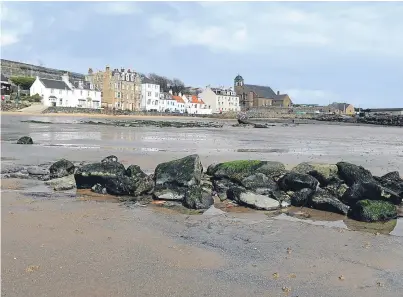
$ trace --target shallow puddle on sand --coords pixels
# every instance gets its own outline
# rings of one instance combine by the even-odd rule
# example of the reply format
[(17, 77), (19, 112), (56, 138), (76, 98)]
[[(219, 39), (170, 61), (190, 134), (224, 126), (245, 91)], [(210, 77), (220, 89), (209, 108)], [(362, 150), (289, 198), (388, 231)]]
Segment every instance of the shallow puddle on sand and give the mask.
[(89, 201), (104, 202), (108, 202), (117, 203), (121, 202), (118, 198), (118, 197), (106, 194), (105, 195), (99, 194), (93, 192), (89, 189), (78, 189), (76, 193), (76, 200), (79, 201)]
[(309, 224), (332, 227), (364, 232), (384, 234), (388, 234), (396, 236), (403, 236), (403, 217), (385, 222), (379, 222), (371, 223), (356, 221), (339, 214), (322, 211), (308, 208), (290, 207), (281, 214), (277, 216), (273, 216), (277, 219), (304, 222)]

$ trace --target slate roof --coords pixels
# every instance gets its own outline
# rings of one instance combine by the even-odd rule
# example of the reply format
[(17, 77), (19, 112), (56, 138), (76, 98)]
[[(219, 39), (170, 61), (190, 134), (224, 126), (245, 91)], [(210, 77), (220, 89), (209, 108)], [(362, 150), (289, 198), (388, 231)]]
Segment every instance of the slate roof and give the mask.
[(338, 110), (343, 111), (351, 104), (345, 103), (336, 103), (336, 102), (329, 105), (330, 106)]
[(259, 96), (257, 97), (264, 98), (275, 99), (276, 95), (276, 93), (269, 87), (265, 86), (253, 85), (245, 84), (244, 87), (245, 93), (249, 93), (251, 91), (257, 94)]
[(156, 85), (158, 84), (154, 81), (145, 76), (143, 78), (142, 76), (141, 82), (142, 80), (142, 84), (156, 84)]
[(71, 90), (69, 86), (63, 81), (61, 80), (45, 79), (41, 78), (40, 80), (44, 85), (47, 88), (56, 89), (67, 90)]

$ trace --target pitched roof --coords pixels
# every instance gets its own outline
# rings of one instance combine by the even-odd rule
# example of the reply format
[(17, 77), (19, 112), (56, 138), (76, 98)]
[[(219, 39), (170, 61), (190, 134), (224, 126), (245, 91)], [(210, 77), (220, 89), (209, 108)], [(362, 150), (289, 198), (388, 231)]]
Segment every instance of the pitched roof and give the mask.
[(40, 78), (40, 80), (44, 85), (47, 88), (56, 89), (67, 90), (71, 90), (69, 86), (63, 81), (61, 80), (57, 80)]
[(275, 95), (273, 99), (276, 100), (283, 100), (287, 98), (289, 96), (286, 94), (282, 94), (278, 95)]
[(192, 96), (191, 97), (191, 102), (189, 103), (196, 104), (204, 104), (204, 102), (196, 96), (194, 95)]
[(145, 76), (143, 78), (142, 76), (141, 82), (142, 80), (142, 84), (157, 84), (156, 82)]
[(244, 89), (247, 93), (251, 91), (257, 94), (258, 96), (258, 97), (274, 99), (276, 95), (276, 94), (270, 87), (266, 86), (253, 85), (245, 84), (244, 87)]
[(335, 102), (329, 105), (329, 106), (341, 111), (343, 111), (351, 104), (345, 103), (339, 103)]
[(185, 103), (183, 99), (179, 96), (173, 96), (171, 97), (179, 103)]

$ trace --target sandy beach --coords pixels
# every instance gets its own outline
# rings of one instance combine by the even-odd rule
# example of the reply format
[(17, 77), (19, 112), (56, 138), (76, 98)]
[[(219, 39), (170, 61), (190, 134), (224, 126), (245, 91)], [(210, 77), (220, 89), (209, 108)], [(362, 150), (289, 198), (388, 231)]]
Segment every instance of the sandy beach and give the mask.
[[(403, 227), (400, 219), (386, 232), (358, 231), (347, 221), (335, 215), (324, 222), (320, 219), (302, 220), (279, 214), (269, 214), (263, 211), (231, 212), (221, 216), (188, 215), (156, 206), (125, 206), (108, 196), (102, 198), (79, 191), (55, 192), (38, 180), (5, 179), (1, 181), (2, 233), (2, 296), (251, 296), (399, 296), (403, 288), (403, 236)], [(223, 128), (170, 128), (142, 127), (134, 128), (79, 124), (82, 119), (107, 117), (80, 115), (27, 115), (2, 112), (1, 150), (2, 170), (18, 166), (36, 166), (65, 158), (75, 162), (100, 160), (107, 155), (116, 155), (124, 165), (136, 164), (151, 174), (158, 163), (198, 153), (205, 168), (211, 163), (241, 159), (254, 159), (280, 161), (290, 167), (304, 161), (333, 163), (343, 160), (364, 166), (377, 175), (396, 170), (403, 171), (403, 135), (400, 128), (338, 125), (301, 125), (294, 127), (280, 125), (266, 129), (231, 127), (231, 121), (227, 121)], [(15, 145), (16, 140), (25, 134), (34, 138), (34, 145), (28, 146)], [(117, 116), (119, 120), (139, 117)], [(44, 123), (20, 122), (29, 120), (43, 121)]]

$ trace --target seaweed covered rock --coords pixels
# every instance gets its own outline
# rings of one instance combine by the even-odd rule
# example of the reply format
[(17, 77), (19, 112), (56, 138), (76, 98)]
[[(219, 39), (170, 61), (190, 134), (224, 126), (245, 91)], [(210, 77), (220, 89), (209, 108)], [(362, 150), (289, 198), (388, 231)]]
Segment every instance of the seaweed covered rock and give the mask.
[(270, 161), (248, 160), (240, 160), (236, 161), (233, 161), (221, 163), (209, 166), (206, 173), (216, 178), (226, 178), (238, 183), (241, 183), (243, 179), (252, 175), (259, 173), (261, 173), (268, 177), (272, 177), (272, 178), (280, 176), (286, 172), (284, 164), (277, 162)]
[(303, 206), (307, 206), (309, 202), (310, 197), (312, 196), (314, 192), (313, 190), (308, 188), (307, 188), (302, 189), (302, 190), (294, 192), (291, 196), (291, 205), (299, 207)]
[(317, 187), (319, 183), (317, 179), (307, 174), (303, 174), (294, 172), (289, 172), (282, 177), (278, 180), (278, 184), (281, 190), (286, 191), (298, 191), (307, 188), (314, 190), (316, 190)]
[(403, 197), (403, 180), (400, 176), (399, 172), (395, 171), (394, 172), (390, 172), (386, 174), (381, 177), (374, 177), (376, 180), (378, 182), (384, 187), (393, 191), (397, 193), (402, 197)]
[(217, 180), (213, 180), (212, 184), (215, 191), (220, 199), (220, 200), (224, 200), (228, 198), (227, 196), (227, 192), (229, 189), (237, 186), (238, 185), (234, 183), (227, 179), (215, 179)]
[(78, 189), (89, 189), (93, 187), (97, 183), (104, 185), (111, 179), (123, 177), (125, 174), (125, 167), (121, 163), (115, 162), (110, 162), (106, 163), (94, 163), (85, 165), (77, 169), (74, 175)]
[(328, 164), (308, 162), (303, 162), (298, 165), (290, 171), (295, 172), (303, 174), (308, 174), (314, 177), (319, 181), (321, 187), (322, 186), (326, 186), (336, 178), (338, 177), (338, 167), (334, 164)]
[(22, 136), (24, 137), (19, 138), (17, 142), (17, 144), (33, 144), (33, 141), (31, 137), (27, 136)]
[(341, 179), (349, 186), (351, 186), (355, 183), (362, 181), (368, 181), (373, 180), (373, 176), (372, 176), (371, 172), (361, 166), (357, 166), (357, 165), (346, 162), (340, 162), (336, 164), (338, 168), (338, 174)]
[(395, 206), (389, 202), (383, 201), (361, 200), (352, 207), (349, 212), (349, 217), (356, 220), (360, 221), (371, 222), (382, 221), (386, 221), (397, 218), (397, 211)]
[(75, 169), (75, 165), (71, 162), (65, 159), (62, 159), (52, 164), (49, 169), (50, 175), (50, 179), (60, 178), (66, 176), (74, 174)]
[(309, 202), (310, 207), (314, 208), (315, 209), (320, 210), (337, 213), (344, 215), (348, 214), (349, 207), (333, 196), (325, 190), (321, 189), (320, 189), (314, 193), (310, 199)]
[(349, 187), (341, 180), (337, 178), (335, 178), (329, 184), (322, 188), (324, 189), (334, 196), (339, 199), (342, 199), (343, 196)]
[(387, 201), (393, 204), (399, 205), (402, 201), (402, 197), (397, 193), (389, 189), (383, 187), (374, 180), (369, 180), (367, 181), (362, 181), (355, 183), (349, 188), (345, 192), (341, 200), (348, 205), (352, 206), (358, 201), (367, 199), (368, 200), (378, 200)]
[(214, 204), (214, 200), (211, 194), (211, 192), (204, 191), (200, 186), (191, 186), (186, 192), (183, 201), (183, 205), (188, 208), (195, 209), (207, 209), (212, 205)]
[(115, 156), (115, 155), (111, 155), (106, 157), (100, 162), (103, 163), (118, 162), (118, 157)]
[(179, 159), (159, 164), (156, 168), (154, 175), (155, 185), (154, 196), (159, 199), (180, 200), (184, 198), (187, 188), (197, 185), (200, 185), (201, 181), (202, 173), (203, 168), (198, 155), (192, 155)]

